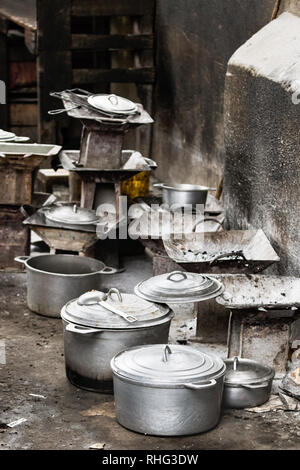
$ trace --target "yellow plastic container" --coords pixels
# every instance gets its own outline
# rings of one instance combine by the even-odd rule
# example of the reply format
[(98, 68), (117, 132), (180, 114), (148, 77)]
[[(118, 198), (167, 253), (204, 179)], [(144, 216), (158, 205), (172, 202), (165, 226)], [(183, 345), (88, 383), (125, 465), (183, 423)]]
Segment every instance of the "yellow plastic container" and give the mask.
[(138, 197), (145, 197), (149, 195), (150, 183), (150, 171), (143, 171), (132, 177), (122, 182), (121, 191), (122, 195), (126, 195), (131, 201)]

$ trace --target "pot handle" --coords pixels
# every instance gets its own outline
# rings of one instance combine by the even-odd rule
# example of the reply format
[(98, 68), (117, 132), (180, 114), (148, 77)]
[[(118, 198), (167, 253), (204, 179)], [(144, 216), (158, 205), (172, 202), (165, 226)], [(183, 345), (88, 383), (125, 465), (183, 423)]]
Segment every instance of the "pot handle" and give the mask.
[(154, 185), (153, 183), (153, 187), (162, 188), (164, 187), (164, 184), (162, 183), (155, 183)]
[(120, 272), (121, 271), (117, 269), (112, 267), (106, 266), (105, 267), (101, 269), (101, 270), (96, 273), (99, 274), (104, 274), (108, 275), (118, 273), (116, 272)]
[(197, 221), (193, 227), (192, 232), (196, 232), (196, 229), (199, 224), (204, 222), (208, 222), (209, 221), (214, 222), (218, 224), (222, 227), (223, 226), (223, 222), (219, 221), (218, 219), (206, 217), (207, 218), (200, 219), (202, 220)]
[(163, 358), (163, 362), (168, 362), (169, 355), (172, 354), (172, 350), (170, 349), (169, 345), (166, 345), (164, 349)]
[(30, 259), (30, 256), (18, 256), (14, 258), (14, 261), (24, 264), (25, 264), (28, 259)]
[(99, 329), (87, 328), (81, 327), (77, 325), (71, 323), (68, 323), (67, 327), (66, 325), (66, 331), (74, 333), (85, 334), (99, 333), (100, 330)]
[(269, 382), (264, 382), (260, 384), (241, 384), (242, 387), (248, 389), (260, 389), (267, 388), (269, 386)]
[[(186, 279), (187, 279), (187, 274), (185, 272), (179, 271), (174, 271), (168, 275), (167, 280), (171, 280), (173, 282), (181, 282)], [(180, 275), (183, 276), (179, 279), (173, 279), (174, 275)]]
[(199, 390), (206, 389), (214, 387), (217, 383), (215, 379), (212, 379), (206, 383), (200, 384), (187, 383), (183, 384), (185, 388), (193, 390)]

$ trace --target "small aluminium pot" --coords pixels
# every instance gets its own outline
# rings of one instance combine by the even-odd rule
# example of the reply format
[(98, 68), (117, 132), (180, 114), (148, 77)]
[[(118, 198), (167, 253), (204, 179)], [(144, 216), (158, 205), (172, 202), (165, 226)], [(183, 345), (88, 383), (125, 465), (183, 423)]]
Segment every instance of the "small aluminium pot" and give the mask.
[(173, 314), (169, 307), (148, 302), (139, 298), (132, 294), (121, 294), (117, 289), (111, 288), (107, 294), (97, 291), (86, 293), (79, 298), (69, 302), (62, 310), (61, 315), (63, 321), (66, 374), (72, 384), (83, 389), (101, 393), (113, 393), (113, 380), (110, 362), (114, 355), (124, 349), (143, 344), (154, 344), (168, 341), (170, 324)]
[(134, 348), (120, 352), (110, 361), (113, 373), (116, 414), (118, 422), (126, 428), (140, 433), (161, 436), (175, 436), (190, 435), (205, 432), (215, 427), (220, 420), (225, 364), (221, 359), (204, 353), (187, 346), (159, 344)]
[(153, 184), (155, 187), (162, 188), (163, 194), (163, 203), (170, 207), (172, 206), (183, 207), (187, 205), (193, 205), (191, 206), (201, 205), (205, 205), (207, 199), (208, 191), (213, 191), (217, 188), (209, 188), (204, 186), (188, 184), (181, 184), (167, 185), (162, 183)]
[(275, 373), (271, 367), (264, 365), (252, 360), (235, 357), (234, 358), (225, 360), (226, 370), (223, 399), (223, 406), (226, 408), (239, 409), (255, 407), (263, 404), (269, 400), (271, 392), (272, 383)]
[(59, 254), (55, 255), (47, 254), (30, 257), (28, 256), (20, 256), (14, 259), (24, 264), (27, 272), (27, 303), (30, 310), (41, 315), (59, 318), (62, 307), (70, 300), (92, 289), (99, 289), (101, 286), (101, 275), (113, 274), (118, 271), (114, 268), (105, 266), (103, 262), (91, 258), (74, 255), (67, 255)]

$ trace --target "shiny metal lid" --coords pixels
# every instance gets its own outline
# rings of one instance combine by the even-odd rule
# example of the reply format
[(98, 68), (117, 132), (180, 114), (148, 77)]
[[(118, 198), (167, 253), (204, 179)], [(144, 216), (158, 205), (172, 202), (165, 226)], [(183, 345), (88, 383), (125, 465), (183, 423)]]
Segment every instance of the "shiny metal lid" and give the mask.
[(179, 303), (197, 302), (214, 298), (220, 295), (224, 289), (223, 284), (214, 277), (194, 273), (178, 271), (174, 271), (174, 272), (153, 277), (139, 283), (135, 288), (135, 294), (149, 301), (164, 303), (168, 304)]
[(133, 114), (137, 111), (137, 105), (131, 101), (123, 97), (118, 96), (114, 94), (101, 94), (97, 95), (93, 95), (88, 98), (88, 103), (92, 106), (106, 113), (113, 114), (122, 114), (126, 115)]
[(61, 314), (62, 318), (69, 322), (84, 326), (102, 329), (133, 329), (156, 325), (170, 320), (173, 316), (172, 311), (166, 306), (158, 305), (141, 299), (133, 294), (121, 293), (116, 289), (112, 288), (106, 293), (98, 291), (90, 291), (78, 298), (67, 303), (63, 308)]
[(182, 385), (186, 383), (208, 381), (224, 375), (225, 371), (225, 364), (220, 358), (200, 351), (189, 346), (158, 344), (160, 345), (150, 345), (135, 347), (118, 353), (111, 361), (111, 367), (114, 373), (127, 379), (141, 383), (155, 386)]
[(98, 223), (99, 219), (96, 215), (95, 211), (84, 208), (79, 207), (75, 204), (65, 204), (60, 206), (56, 205), (44, 210), (45, 216), (51, 221), (60, 223), (78, 225), (86, 225)]
[(274, 377), (275, 372), (271, 367), (262, 364), (252, 360), (238, 357), (233, 358), (224, 360), (226, 367), (225, 384), (231, 385), (235, 385), (252, 384), (266, 381)]

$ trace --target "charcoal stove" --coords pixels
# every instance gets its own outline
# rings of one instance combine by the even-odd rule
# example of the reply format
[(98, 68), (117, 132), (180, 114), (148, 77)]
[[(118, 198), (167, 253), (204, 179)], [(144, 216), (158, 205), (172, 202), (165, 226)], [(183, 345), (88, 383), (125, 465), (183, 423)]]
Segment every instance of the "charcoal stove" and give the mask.
[[(26, 218), (23, 223), (26, 225), (39, 236), (50, 247), (50, 253), (56, 254), (56, 250), (70, 251), (78, 253), (84, 256), (93, 256), (93, 247), (99, 239), (97, 232), (99, 225), (74, 225), (55, 222), (48, 219), (45, 215), (45, 211), (50, 209), (48, 207), (44, 207), (39, 209), (32, 215)], [(111, 214), (99, 221), (101, 226), (105, 226), (106, 233), (107, 235), (123, 222), (121, 221), (116, 225), (115, 214)]]
[(122, 166), (122, 151), (124, 136), (130, 129), (134, 129), (141, 125), (154, 123), (152, 119), (141, 104), (136, 104), (137, 112), (133, 115), (121, 117), (108, 117), (92, 106), (88, 103), (88, 99), (92, 96), (89, 92), (79, 89), (73, 89), (60, 92), (51, 93), (51, 96), (59, 98), (63, 101), (65, 109), (50, 111), (49, 114), (57, 114), (65, 111), (69, 116), (80, 120), (83, 125), (81, 140), (79, 163), (86, 167), (100, 170), (113, 169), (120, 169)]
[(228, 357), (239, 356), (259, 361), (274, 367), (279, 377), (285, 374), (290, 354), (291, 326), (300, 316), (300, 278), (279, 276), (257, 275), (240, 275), (225, 274), (215, 276), (225, 285), (225, 291), (217, 300), (218, 305), (230, 312), (228, 329)]

